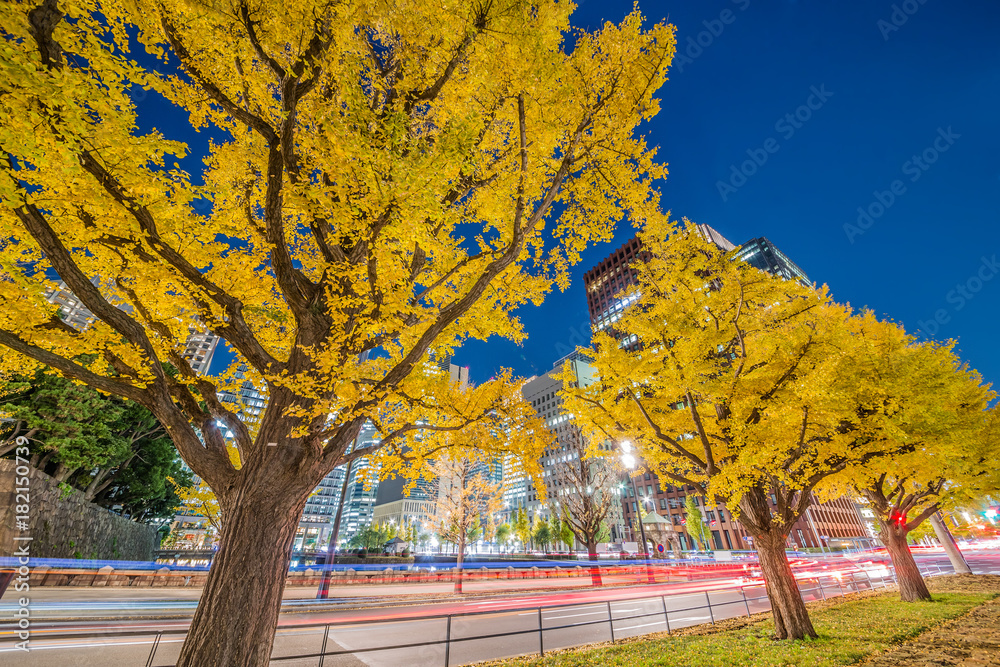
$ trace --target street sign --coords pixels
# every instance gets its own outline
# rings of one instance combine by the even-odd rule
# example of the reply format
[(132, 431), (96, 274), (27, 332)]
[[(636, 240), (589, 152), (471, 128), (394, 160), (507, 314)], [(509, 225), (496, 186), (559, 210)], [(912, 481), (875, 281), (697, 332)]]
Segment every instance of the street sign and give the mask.
[(664, 547), (662, 544), (658, 544), (657, 546), (657, 550), (659, 553), (663, 553), (664, 551)]

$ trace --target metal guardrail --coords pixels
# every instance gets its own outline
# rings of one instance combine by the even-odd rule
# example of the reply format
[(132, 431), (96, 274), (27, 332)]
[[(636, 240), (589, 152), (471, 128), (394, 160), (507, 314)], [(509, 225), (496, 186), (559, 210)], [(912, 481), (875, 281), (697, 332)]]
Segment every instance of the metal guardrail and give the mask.
[[(600, 625), (608, 626), (612, 643), (616, 643), (615, 624), (620, 622), (662, 616), (668, 635), (672, 633), (670, 615), (707, 609), (713, 625), (716, 621), (715, 609), (741, 604), (746, 610), (735, 617), (749, 616), (771, 610), (770, 604), (757, 612), (751, 612), (750, 604), (768, 600), (766, 594), (748, 598), (746, 589), (764, 589), (764, 584), (752, 584), (739, 587), (740, 600), (713, 603), (709, 591), (704, 591), (706, 604), (675, 609), (667, 609), (667, 598), (690, 597), (691, 593), (668, 595), (641, 596), (615, 602), (640, 603), (646, 601), (660, 601), (663, 610), (626, 616), (614, 616), (610, 601), (605, 601), (607, 618), (545, 627), (543, 616), (543, 609), (567, 610), (576, 607), (597, 607), (600, 603), (588, 602), (555, 605), (547, 607), (538, 606), (410, 617), (373, 622), (369, 620), (295, 625), (292, 629), (324, 628), (321, 651), (271, 657), (271, 663), (317, 658), (319, 667), (324, 667), (325, 658), (364, 653), (382, 652), (444, 645), (444, 667), (451, 667), (451, 650), (453, 645), (460, 643), (534, 634), (538, 635), (538, 655), (545, 656), (545, 634), (561, 630)], [(356, 626), (408, 623), (428, 620), (441, 620), (445, 622), (445, 638), (436, 640), (328, 651), (331, 629)], [(813, 595), (812, 601), (886, 587), (897, 581), (892, 565), (886, 565), (887, 574), (874, 577), (864, 570), (865, 580), (852, 571), (849, 578), (832, 574), (797, 578), (798, 583), (813, 581), (814, 588), (799, 588), (804, 599), (807, 594), (819, 592), (820, 598)], [(479, 635), (452, 637), (453, 620), (458, 618), (507, 614), (537, 610), (538, 627)], [(163, 635), (186, 635), (187, 629), (157, 631), (145, 667), (152, 667)], [(926, 577), (947, 574), (939, 565), (932, 565), (937, 571), (921, 568), (921, 574)], [(118, 636), (151, 636), (150, 631), (127, 631), (114, 634)], [(828, 596), (826, 590), (834, 588), (834, 582), (841, 593)], [(726, 592), (726, 588), (715, 592)]]

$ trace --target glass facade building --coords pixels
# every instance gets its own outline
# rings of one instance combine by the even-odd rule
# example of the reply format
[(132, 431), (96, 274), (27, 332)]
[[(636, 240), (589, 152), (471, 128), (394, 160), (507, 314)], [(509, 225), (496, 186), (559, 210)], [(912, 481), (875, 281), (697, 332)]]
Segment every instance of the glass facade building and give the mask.
[(807, 286), (812, 284), (805, 272), (770, 241), (765, 237), (758, 237), (748, 241), (740, 246), (737, 258), (756, 268), (787, 280), (798, 281)]

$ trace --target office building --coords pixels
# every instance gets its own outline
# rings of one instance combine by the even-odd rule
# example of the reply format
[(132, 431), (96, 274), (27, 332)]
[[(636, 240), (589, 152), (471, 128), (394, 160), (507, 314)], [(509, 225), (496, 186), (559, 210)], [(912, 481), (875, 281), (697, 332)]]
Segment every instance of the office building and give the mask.
[[(64, 282), (60, 280), (55, 287), (51, 287), (46, 290), (45, 297), (48, 302), (59, 306), (59, 317), (70, 326), (79, 331), (85, 330), (97, 320), (95, 315), (70, 291)], [(197, 376), (207, 374), (220, 340), (218, 336), (206, 330), (199, 330), (193, 324), (188, 327), (188, 333), (181, 356), (186, 359)], [(131, 312), (131, 306), (124, 305), (120, 308), (126, 312)], [(91, 281), (96, 285), (100, 283), (96, 278)]]
[[(637, 295), (628, 295), (624, 292), (637, 282), (635, 269), (631, 266), (638, 260), (644, 260), (647, 255), (638, 237), (633, 237), (619, 248), (584, 274), (584, 283), (592, 328), (594, 332), (602, 331), (611, 327), (621, 316), (622, 312), (637, 299)], [(696, 227), (704, 238), (728, 253), (737, 247), (710, 225), (700, 224)], [(617, 338), (626, 340), (627, 335), (612, 333)], [(630, 344), (625, 340), (625, 345)]]
[[(523, 398), (533, 406), (546, 427), (555, 437), (555, 442), (545, 450), (541, 459), (543, 479), (546, 490), (546, 497), (539, 497), (533, 481), (525, 477), (523, 473), (505, 476), (504, 501), (507, 515), (523, 507), (530, 518), (535, 515), (546, 518), (560, 511), (560, 499), (569, 494), (577, 494), (581, 492), (567, 476), (564, 467), (578, 461), (586, 452), (587, 444), (579, 428), (573, 421), (573, 415), (565, 411), (562, 398), (557, 395), (563, 388), (562, 381), (554, 376), (561, 374), (567, 362), (576, 376), (576, 384), (585, 387), (593, 381), (594, 373), (589, 358), (577, 351), (555, 362), (552, 370), (541, 376), (529, 378), (522, 387)], [(620, 508), (616, 504), (606, 520), (612, 529), (612, 539), (619, 539), (616, 527), (621, 524)]]
[(811, 285), (809, 278), (801, 268), (793, 262), (779, 249), (765, 237), (759, 237), (750, 240), (740, 246), (736, 258), (756, 268), (787, 280), (798, 281), (807, 286)]
[(258, 387), (249, 376), (249, 370), (245, 363), (240, 363), (233, 375), (233, 379), (237, 387), (233, 389), (224, 389), (218, 392), (218, 396), (221, 402), (230, 404), (228, 408), (239, 416), (247, 424), (257, 424), (267, 406), (267, 398), (263, 387)]

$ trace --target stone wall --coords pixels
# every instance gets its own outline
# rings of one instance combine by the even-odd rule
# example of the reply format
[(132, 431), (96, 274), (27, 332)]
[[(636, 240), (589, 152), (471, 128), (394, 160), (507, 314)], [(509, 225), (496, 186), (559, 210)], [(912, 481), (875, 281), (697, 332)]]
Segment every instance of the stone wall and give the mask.
[(29, 466), (29, 517), (27, 530), (19, 530), (16, 523), (17, 505), (23, 504), (15, 491), (15, 460), (1, 459), (0, 464), (0, 555), (9, 556), (21, 544), (12, 539), (16, 536), (31, 536), (30, 553), (32, 558), (71, 558), (149, 561), (158, 547), (158, 535), (154, 527), (133, 522), (85, 500), (81, 492), (74, 490), (64, 493), (53, 478)]

